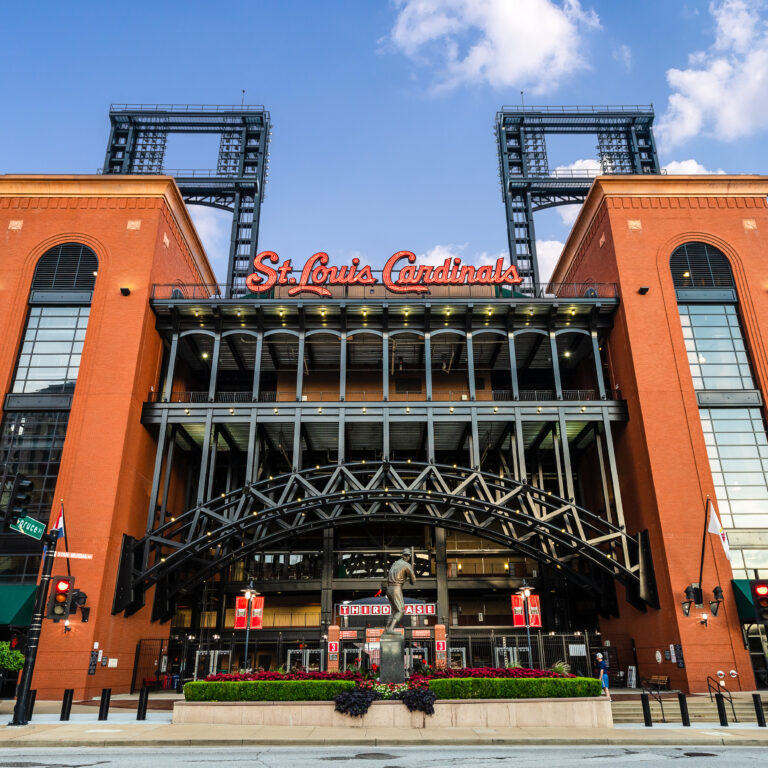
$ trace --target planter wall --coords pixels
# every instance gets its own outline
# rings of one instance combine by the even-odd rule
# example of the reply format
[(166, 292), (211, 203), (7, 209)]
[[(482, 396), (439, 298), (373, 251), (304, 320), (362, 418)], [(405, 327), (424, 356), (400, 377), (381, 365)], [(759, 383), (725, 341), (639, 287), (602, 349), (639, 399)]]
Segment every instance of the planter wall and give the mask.
[(435, 715), (427, 716), (420, 712), (409, 712), (401, 701), (376, 701), (364, 717), (353, 717), (336, 712), (332, 702), (178, 702), (174, 705), (173, 723), (193, 723), (280, 726), (340, 726), (370, 728), (405, 728), (496, 727), (552, 727), (609, 728), (613, 725), (610, 700), (604, 697), (585, 697), (581, 698), (539, 699), (506, 699), (438, 700), (435, 704)]

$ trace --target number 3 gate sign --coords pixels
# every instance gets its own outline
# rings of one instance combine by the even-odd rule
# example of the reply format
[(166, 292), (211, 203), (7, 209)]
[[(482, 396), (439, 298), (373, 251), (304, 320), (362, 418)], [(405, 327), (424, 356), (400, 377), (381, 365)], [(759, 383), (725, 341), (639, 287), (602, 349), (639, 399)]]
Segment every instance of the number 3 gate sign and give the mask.
[(339, 642), (335, 641), (328, 641), (328, 657), (330, 661), (338, 661), (339, 646)]

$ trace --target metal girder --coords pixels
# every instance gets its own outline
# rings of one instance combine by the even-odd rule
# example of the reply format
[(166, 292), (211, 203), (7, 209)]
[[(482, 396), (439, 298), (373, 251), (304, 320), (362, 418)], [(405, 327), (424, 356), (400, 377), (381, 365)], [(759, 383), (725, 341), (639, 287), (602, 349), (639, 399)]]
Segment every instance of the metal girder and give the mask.
[(251, 553), (315, 530), (373, 521), (395, 524), (430, 525), (470, 533), (552, 566), (574, 581), (599, 592), (603, 588), (599, 573), (605, 573), (647, 602), (652, 600), (650, 565), (643, 570), (639, 541), (602, 517), (526, 483), (469, 468), (408, 461), (382, 461), (327, 466), (296, 471), (251, 483), (222, 497), (216, 497), (162, 524), (138, 542), (126, 536), (122, 551), (113, 611), (131, 613), (142, 606), (146, 590), (157, 586), (154, 619), (169, 619), (176, 597), (194, 590), (212, 575)]
[[(499, 174), (506, 211), (510, 260), (515, 264), (527, 287), (535, 288), (540, 278), (536, 255), (536, 240), (533, 216), (534, 211), (556, 206), (583, 202), (596, 176), (606, 174), (659, 174), (660, 168), (652, 129), (654, 114), (652, 106), (522, 106), (505, 106), (497, 113), (495, 129), (499, 162)], [(596, 139), (595, 165), (590, 168), (549, 167), (546, 135), (594, 134)]]
[[(234, 213), (230, 245), (228, 274), (229, 296), (246, 294), (245, 278), (250, 270), (257, 248), (260, 211), (268, 169), (268, 150), (271, 131), (271, 115), (262, 105), (121, 105), (111, 105), (110, 116), (111, 128), (103, 170), (104, 174), (164, 174), (173, 176), (186, 202), (210, 206)], [(170, 169), (165, 166), (167, 135), (176, 133), (193, 134), (216, 134), (220, 137), (218, 156), (211, 159), (211, 169)]]

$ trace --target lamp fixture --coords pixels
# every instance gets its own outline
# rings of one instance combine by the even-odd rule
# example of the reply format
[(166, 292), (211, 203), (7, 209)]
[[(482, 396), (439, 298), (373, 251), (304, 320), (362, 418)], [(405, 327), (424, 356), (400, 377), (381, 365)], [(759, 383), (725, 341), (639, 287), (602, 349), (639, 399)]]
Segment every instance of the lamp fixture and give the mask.
[(120, 290), (121, 295), (125, 296), (129, 296), (131, 292), (130, 288), (126, 287), (121, 287)]
[(649, 291), (649, 287), (647, 286), (642, 286), (638, 289), (638, 293), (641, 295), (646, 295)]
[(712, 616), (717, 617), (720, 605), (723, 601), (723, 592), (722, 588), (718, 584), (713, 590), (714, 600), (710, 601), (709, 600), (709, 604)]

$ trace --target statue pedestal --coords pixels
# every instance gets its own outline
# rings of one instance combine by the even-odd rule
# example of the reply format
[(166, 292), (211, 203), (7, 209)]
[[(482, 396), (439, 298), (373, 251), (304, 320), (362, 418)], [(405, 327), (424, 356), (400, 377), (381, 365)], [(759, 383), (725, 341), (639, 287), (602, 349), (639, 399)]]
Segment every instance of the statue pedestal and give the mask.
[(405, 682), (404, 649), (404, 637), (398, 633), (383, 633), (380, 638), (380, 662), (379, 677), (381, 683), (393, 683), (397, 684)]

